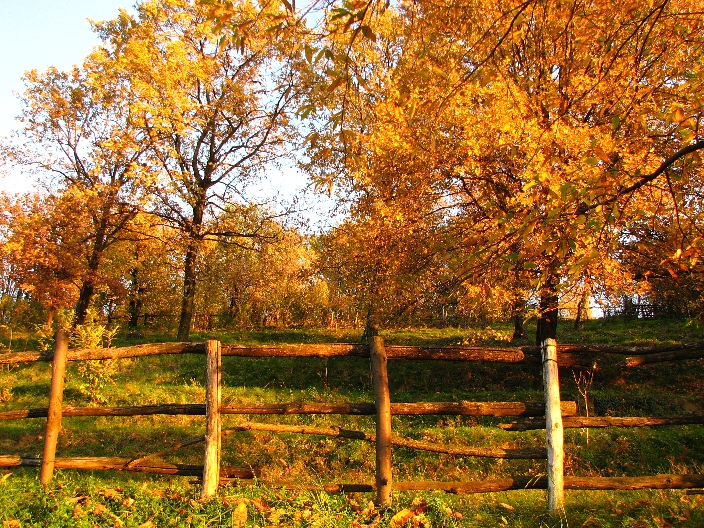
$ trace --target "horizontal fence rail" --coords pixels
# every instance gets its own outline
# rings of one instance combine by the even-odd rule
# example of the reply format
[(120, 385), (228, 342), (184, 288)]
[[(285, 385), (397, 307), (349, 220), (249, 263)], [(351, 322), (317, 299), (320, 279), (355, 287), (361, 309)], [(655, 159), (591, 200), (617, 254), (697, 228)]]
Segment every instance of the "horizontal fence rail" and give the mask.
[[(132, 459), (113, 457), (72, 457), (70, 458), (56, 458), (53, 465), (57, 469), (109, 470), (162, 474), (167, 475), (194, 476), (201, 476), (203, 472), (203, 465), (176, 464), (152, 461), (134, 465)], [(37, 458), (0, 455), (0, 468), (25, 467), (41, 467), (43, 458)], [(259, 471), (251, 467), (221, 466), (221, 473), (222, 478), (251, 479), (259, 476)]]
[[(533, 352), (533, 347), (525, 347), (528, 352), (520, 348), (447, 347), (403, 346), (385, 346), (389, 360), (430, 360), (463, 361), (540, 364), (540, 355)], [(222, 345), (222, 356), (258, 358), (286, 357), (299, 358), (370, 357), (369, 346), (359, 344), (319, 344), (291, 345), (276, 345), (247, 346), (237, 345)], [(163, 344), (151, 344), (109, 349), (78, 349), (68, 351), (67, 361), (102, 360), (130, 358), (171, 354), (205, 354), (205, 343), (167, 343)], [(50, 350), (45, 352), (19, 352), (0, 354), (0, 364), (10, 364), (51, 361), (54, 355)], [(560, 366), (568, 367), (577, 366), (589, 368), (594, 366), (594, 357), (589, 354), (564, 353), (560, 359)]]
[[(419, 402), (415, 403), (391, 403), (391, 415), (442, 415), (500, 417), (541, 416), (545, 413), (543, 406), (533, 403), (509, 402)], [(312, 402), (296, 402), (281, 404), (259, 404), (225, 405), (220, 406), (220, 414), (293, 415), (327, 414), (346, 415), (373, 415), (376, 411), (375, 403), (346, 403), (332, 404)], [(63, 417), (108, 416), (175, 415), (206, 415), (206, 406), (202, 404), (164, 404), (156, 405), (113, 407), (63, 407), (62, 412)], [(43, 408), (10, 411), (0, 413), (0, 421), (33, 418), (47, 418), (48, 409)], [(563, 401), (562, 406), (563, 416), (577, 416), (577, 405), (575, 401)]]
[[(626, 428), (687, 425), (704, 424), (704, 415), (684, 415), (682, 416), (656, 417), (593, 417), (572, 416), (563, 418), (563, 428), (600, 428), (617, 427)], [(513, 431), (521, 431), (545, 429), (546, 425), (545, 420), (534, 420), (518, 421), (507, 424), (499, 424), (498, 427), (504, 430)]]
[[(560, 367), (578, 367), (591, 368), (596, 366), (594, 354), (630, 355), (621, 364), (630, 368), (654, 363), (704, 358), (704, 342), (678, 345), (665, 345), (653, 347), (632, 347), (613, 345), (581, 345), (567, 344), (558, 346), (558, 362)], [(509, 348), (473, 347), (436, 347), (387, 345), (386, 349), (388, 360), (436, 360), (539, 364), (540, 356), (538, 347), (530, 346)], [(222, 356), (261, 358), (266, 357), (330, 358), (337, 357), (370, 357), (369, 346), (361, 344), (316, 344), (294, 345), (289, 344), (249, 346), (222, 344)], [(148, 344), (110, 349), (77, 349), (68, 351), (67, 361), (120, 359), (170, 354), (205, 354), (205, 343), (177, 343)], [(36, 352), (14, 352), (0, 354), (0, 365), (53, 360), (53, 351)]]

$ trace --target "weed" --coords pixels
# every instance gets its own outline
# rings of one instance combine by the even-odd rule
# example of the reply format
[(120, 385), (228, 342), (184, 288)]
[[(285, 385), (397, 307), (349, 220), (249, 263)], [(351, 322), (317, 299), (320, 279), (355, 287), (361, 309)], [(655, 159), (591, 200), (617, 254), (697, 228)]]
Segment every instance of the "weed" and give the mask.
[[(76, 369), (79, 378), (78, 389), (88, 399), (91, 404), (99, 404), (106, 403), (105, 390), (108, 385), (114, 384), (114, 376), (117, 371), (117, 360), (90, 360), (81, 362)], [(110, 347), (120, 327), (108, 328), (104, 325), (97, 323), (93, 312), (88, 311), (86, 324), (76, 325), (71, 334), (70, 340), (73, 347), (78, 348), (97, 348)]]

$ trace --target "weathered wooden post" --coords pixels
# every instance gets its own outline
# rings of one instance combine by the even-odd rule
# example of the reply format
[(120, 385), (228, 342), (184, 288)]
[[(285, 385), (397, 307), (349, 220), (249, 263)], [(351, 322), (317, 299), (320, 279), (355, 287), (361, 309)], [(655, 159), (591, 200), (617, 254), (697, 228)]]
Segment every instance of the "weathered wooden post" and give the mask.
[(206, 345), (206, 423), (205, 446), (203, 477), (201, 500), (207, 499), (214, 495), (217, 491), (220, 475), (221, 431), (220, 409), (221, 405), (221, 345), (219, 341), (209, 340)]
[(551, 512), (556, 513), (561, 510), (564, 504), (564, 466), (563, 427), (561, 411), (560, 392), (557, 356), (557, 344), (555, 339), (548, 338), (543, 341), (541, 347), (546, 408), (546, 432), (548, 476), (548, 504)]
[(378, 336), (370, 337), (370, 350), (373, 384), (376, 409), (376, 503), (380, 506), (391, 506), (392, 478), (391, 407), (387, 368), (387, 359), (383, 339)]
[(52, 479), (53, 475), (58, 437), (61, 429), (62, 413), (62, 404), (68, 347), (68, 337), (66, 331), (60, 330), (55, 335), (55, 344), (53, 352), (52, 375), (45, 440), (40, 475), (41, 483), (46, 487)]

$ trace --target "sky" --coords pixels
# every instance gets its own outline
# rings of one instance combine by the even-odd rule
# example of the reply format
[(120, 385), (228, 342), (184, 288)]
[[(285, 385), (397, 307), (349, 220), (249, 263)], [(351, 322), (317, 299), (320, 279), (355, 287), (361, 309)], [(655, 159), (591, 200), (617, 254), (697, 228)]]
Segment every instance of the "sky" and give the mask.
[[(131, 8), (132, 0), (0, 0), (0, 64), (2, 68), (0, 75), (0, 136), (9, 136), (18, 124), (15, 118), (22, 109), (16, 95), (24, 90), (22, 78), (25, 71), (35, 69), (42, 71), (52, 66), (62, 70), (70, 69), (74, 64), (80, 64), (93, 48), (100, 44), (100, 40), (92, 31), (88, 18), (98, 21), (116, 18), (120, 7)], [(0, 179), (0, 189), (9, 191), (22, 192), (31, 189), (31, 182), (12, 172)]]
[[(8, 137), (19, 124), (15, 119), (22, 109), (16, 95), (24, 90), (22, 78), (25, 71), (33, 69), (43, 71), (52, 65), (60, 70), (68, 70), (75, 64), (81, 64), (85, 56), (100, 44), (100, 40), (92, 30), (88, 19), (96, 21), (113, 19), (117, 16), (121, 7), (133, 12), (134, 0), (0, 0), (0, 114), (0, 137)], [(281, 194), (289, 196), (305, 186), (305, 179), (293, 169), (287, 168), (282, 170), (274, 170), (255, 194), (260, 196)], [(0, 175), (0, 191), (17, 192), (31, 191), (34, 182), (16, 171)]]

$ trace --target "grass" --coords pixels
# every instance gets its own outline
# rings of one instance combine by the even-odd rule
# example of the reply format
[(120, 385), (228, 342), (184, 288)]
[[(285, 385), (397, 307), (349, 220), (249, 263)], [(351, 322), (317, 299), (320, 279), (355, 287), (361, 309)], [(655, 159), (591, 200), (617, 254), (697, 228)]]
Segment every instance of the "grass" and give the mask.
[[(262, 485), (221, 488), (216, 501), (198, 502), (199, 485), (190, 478), (115, 473), (59, 471), (46, 494), (38, 483), (38, 470), (29, 468), (0, 472), (0, 522), (4, 526), (253, 526), (509, 526), (516, 527), (605, 526), (623, 527), (704, 526), (704, 496), (675, 491), (611, 492), (567, 492), (566, 510), (556, 519), (546, 512), (546, 492), (526, 491), (459, 496), (440, 493), (396, 493), (393, 508), (381, 512), (369, 507), (370, 494), (343, 495), (287, 491)], [(373, 401), (368, 360), (357, 358), (308, 359), (258, 359), (223, 357), (224, 403), (310, 401), (333, 402)], [(663, 473), (702, 473), (704, 469), (704, 426), (591, 430), (589, 440), (582, 430), (566, 430), (567, 475), (633, 476)], [(320, 437), (245, 431), (224, 437), (224, 464), (261, 466), (262, 480), (312, 483), (373, 481), (374, 455), (373, 444)], [(389, 362), (392, 401), (483, 401), (498, 400), (542, 401), (541, 372), (514, 365), (437, 362)], [(590, 395), (596, 415), (655, 415), (704, 412), (702, 361), (648, 366), (626, 371), (607, 361), (596, 372)], [(59, 456), (142, 456), (203, 432), (204, 417), (151, 416), (128, 418), (66, 418), (59, 445)], [(113, 383), (102, 392), (107, 405), (202, 402), (204, 397), (204, 368), (202, 356), (162, 356), (118, 361)], [(543, 431), (507, 432), (494, 427), (498, 419), (443, 416), (393, 417), (394, 434), (433, 442), (484, 447), (522, 448), (544, 446)], [(514, 475), (541, 475), (546, 471), (543, 461), (509, 461), (448, 456), (399, 448), (394, 451), (394, 473), (397, 480), (465, 480)], [(561, 325), (562, 341), (651, 345), (702, 340), (704, 330), (692, 322), (592, 320), (580, 331)], [(0, 375), (0, 411), (46, 405), (51, 374), (46, 363), (37, 363), (4, 370)], [(388, 343), (433, 345), (474, 344), (506, 346), (507, 324), (469, 329), (402, 329), (383, 334)], [(264, 332), (228, 332), (217, 335), (223, 342), (249, 344), (287, 342), (314, 343), (359, 341), (359, 331), (291, 330)], [(0, 421), (0, 454), (40, 456), (43, 444), (44, 420)], [(249, 416), (254, 421), (374, 430), (371, 417), (307, 416)], [(87, 394), (81, 389), (76, 365), (70, 363), (65, 394), (66, 405), (87, 405)], [(197, 445), (164, 458), (171, 462), (201, 463), (202, 445)], [(581, 399), (569, 370), (561, 372), (563, 399)], [(237, 425), (249, 417), (225, 416), (223, 427)], [(165, 335), (150, 335), (138, 342), (167, 340)], [(135, 339), (120, 335), (117, 345), (135, 344)], [(204, 340), (214, 334), (194, 334), (194, 340)]]

